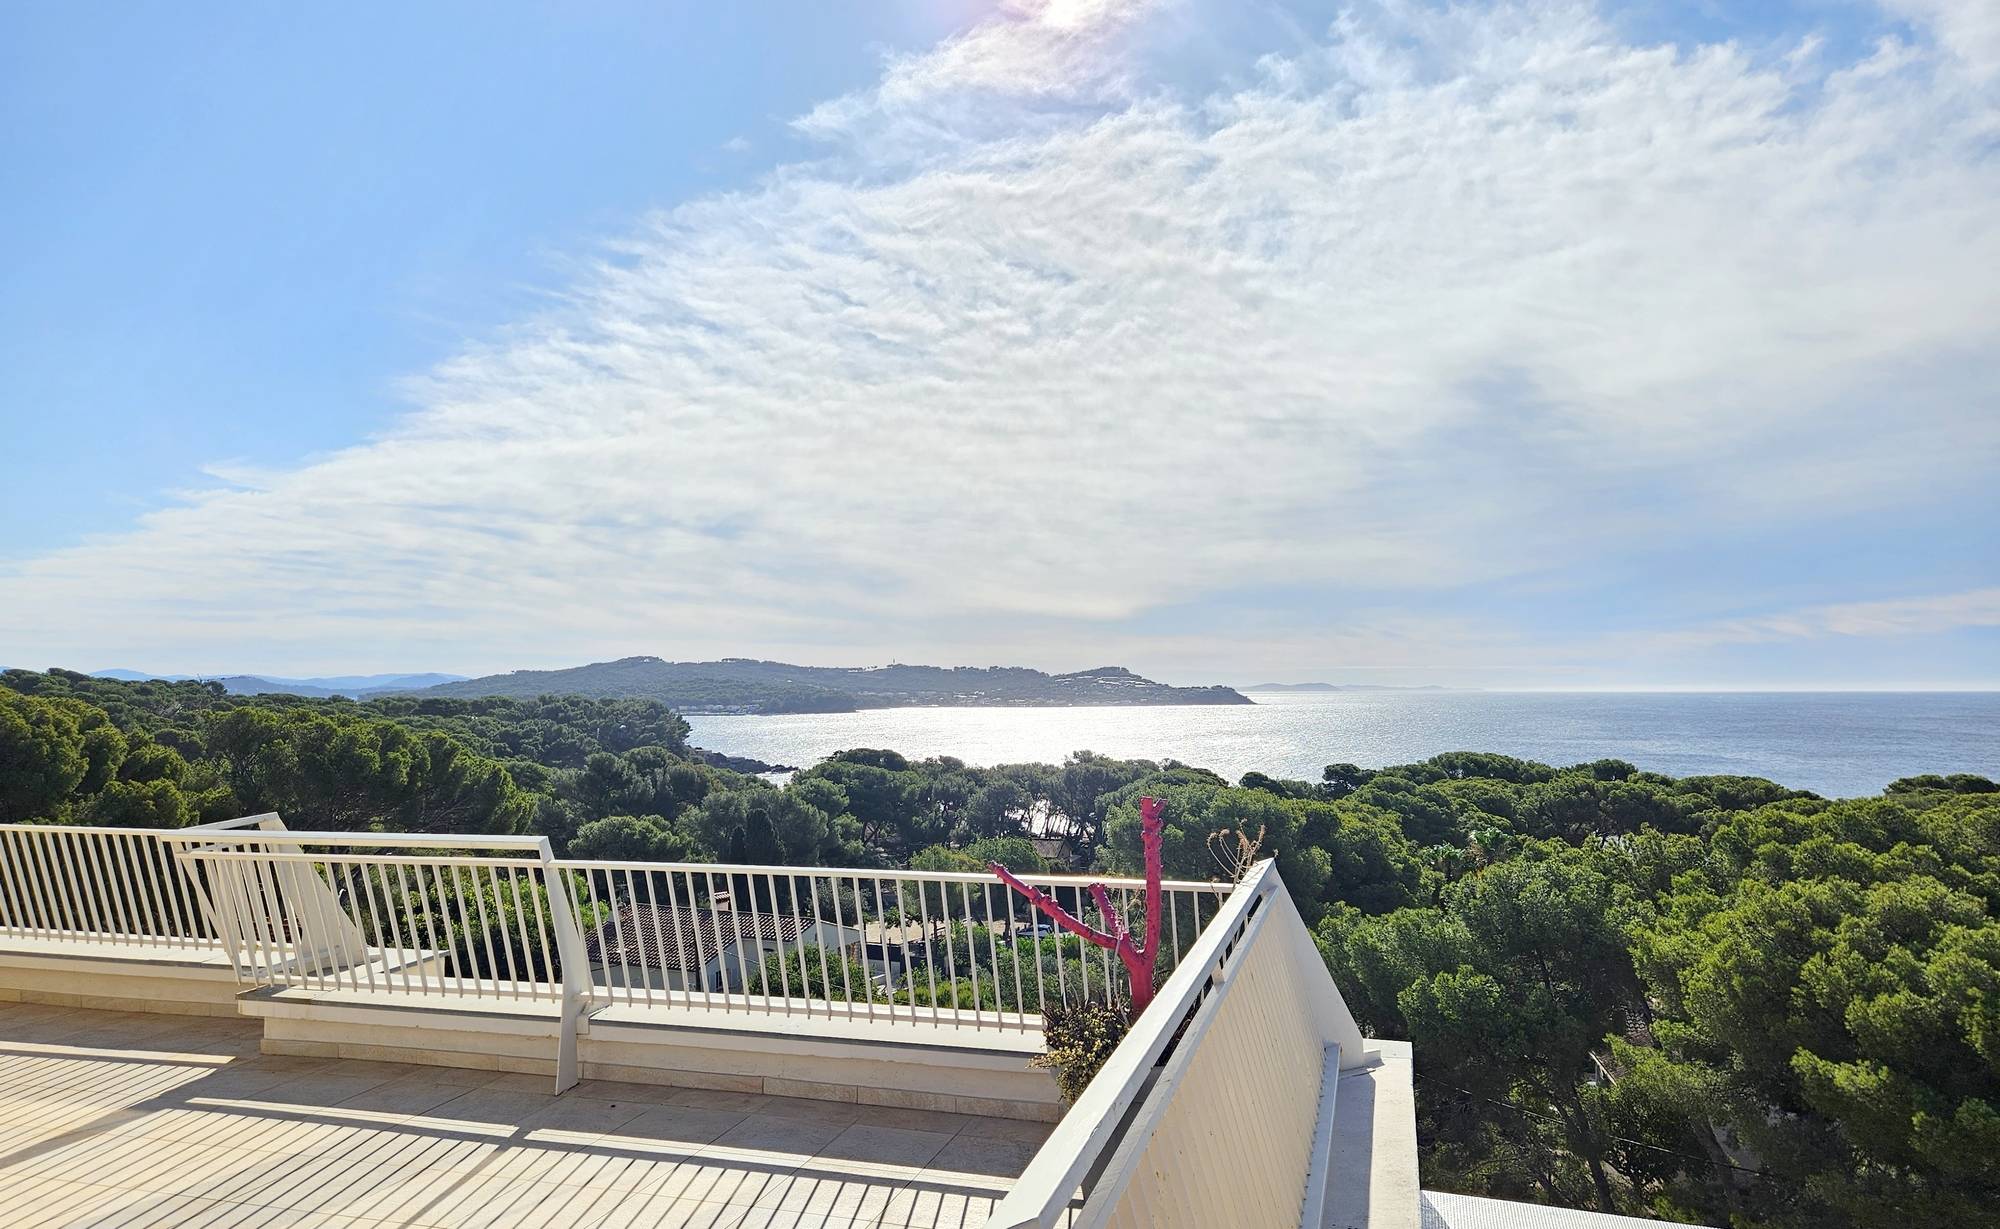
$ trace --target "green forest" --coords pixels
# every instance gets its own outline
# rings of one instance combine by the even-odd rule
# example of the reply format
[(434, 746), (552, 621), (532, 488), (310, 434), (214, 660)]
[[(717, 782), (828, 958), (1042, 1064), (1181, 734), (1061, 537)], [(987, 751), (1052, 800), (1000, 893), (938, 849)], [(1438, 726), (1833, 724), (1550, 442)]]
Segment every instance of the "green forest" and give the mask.
[(1071, 868), (1138, 873), (1138, 798), (1163, 799), (1168, 875), (1221, 878), (1216, 849), (1248, 839), (1276, 861), (1351, 1008), (1372, 1034), (1413, 1041), (1425, 1186), (1716, 1225), (1783, 1227), (2000, 1224), (2000, 788), (1979, 776), (1909, 777), (1872, 798), (1830, 800), (1747, 776), (1667, 778), (1612, 759), (1562, 768), (1470, 751), (1379, 770), (1334, 763), (1315, 781), (1220, 777), (1199, 767), (1075, 754), (1059, 765), (974, 766), (874, 749), (842, 752), (776, 786), (714, 766), (687, 745), (687, 724), (654, 701), (565, 697), (346, 701), (225, 694), (219, 684), (109, 681), (63, 671), (0, 673), (0, 820), (170, 827), (276, 809), (296, 828), (542, 833), (569, 856), (978, 870), (990, 854), (1026, 857), (1029, 826), (1060, 832)]

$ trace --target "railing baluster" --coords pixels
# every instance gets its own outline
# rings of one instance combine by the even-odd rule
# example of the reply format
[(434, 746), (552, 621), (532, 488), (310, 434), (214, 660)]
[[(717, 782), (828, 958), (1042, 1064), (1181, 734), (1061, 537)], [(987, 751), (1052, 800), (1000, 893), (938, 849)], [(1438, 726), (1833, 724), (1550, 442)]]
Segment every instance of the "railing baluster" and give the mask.
[[(821, 959), (824, 984), (828, 1000), (832, 998), (833, 991), (826, 949), (828, 941), (819, 907), (817, 878), (810, 880), (815, 929), (821, 948)], [(852, 1015), (853, 995), (850, 968), (851, 962), (844, 944), (840, 944), (837, 948), (839, 966), (842, 973), (842, 988), (848, 1016)], [(837, 877), (829, 876), (827, 880), (835, 916), (833, 939), (838, 944), (844, 927), (841, 919), (840, 898), (840, 885)], [(858, 932), (863, 934), (862, 952), (865, 969), (865, 931), (857, 927)]]
[[(421, 993), (428, 993), (428, 983), (421, 951), (421, 939), (417, 938), (414, 915), (409, 912), (408, 886), (401, 861), (392, 864), (379, 864), (378, 885), (389, 920), (390, 929), (397, 951), (397, 960), (404, 984), (404, 990), (408, 993), (413, 966)], [(389, 876), (393, 869), (396, 887), (392, 895)]]
[(517, 984), (517, 996), (537, 997), (537, 985), (534, 975), (532, 936), (525, 902), (521, 888), (519, 867), (510, 863), (503, 866), (513, 904), (513, 922), (507, 934), (510, 968)]
[(117, 833), (111, 838), (118, 851), (118, 868), (126, 890), (126, 896), (139, 923), (139, 931), (153, 946), (168, 946), (169, 933), (155, 903), (150, 900), (140, 860), (144, 855), (144, 841), (128, 833)]
[[(977, 946), (974, 921), (971, 908), (969, 884), (960, 881), (961, 902), (966, 931), (967, 963), (972, 989), (972, 1007), (974, 1028), (980, 1028), (983, 1004), (981, 998)], [(957, 986), (954, 984), (954, 1007), (958, 1001)]]
[[(510, 997), (518, 1001), (521, 995), (520, 980), (515, 958), (511, 927), (501, 934), (501, 951), (508, 976), (508, 985)], [(506, 916), (505, 899), (499, 887), (497, 868), (490, 862), (485, 868), (488, 888), (492, 897), (495, 919), (504, 923)], [(492, 930), (488, 929), (489, 960), (492, 959)], [(496, 963), (493, 972), (497, 981), (502, 966)], [(518, 925), (518, 911), (515, 919)]]
[[(654, 871), (645, 874), (643, 881), (647, 888), (648, 912), (650, 916), (655, 944), (654, 950), (660, 973), (662, 998), (669, 1007), (672, 1002), (672, 970), (668, 964), (669, 957), (662, 924), (662, 911), (658, 898), (658, 885), (660, 878), (666, 878), (671, 885), (670, 875), (660, 875)], [(651, 1001), (649, 976), (649, 990), (648, 1001)]]
[[(882, 995), (890, 1023), (896, 1022), (896, 977), (888, 965), (888, 916), (882, 907), (882, 876), (870, 877), (876, 891), (876, 933), (882, 940)], [(868, 982), (868, 1019), (874, 1022), (874, 976)], [(868, 923), (862, 920), (862, 957), (868, 956)], [(860, 898), (860, 877), (856, 877), (854, 891), (857, 912), (865, 903)], [(904, 944), (904, 969), (908, 970), (909, 946)], [(861, 967), (867, 967), (865, 958)]]
[[(767, 873), (765, 877), (771, 915), (771, 932), (776, 943), (784, 1012), (789, 1016), (793, 1010), (789, 983), (788, 957), (784, 937), (784, 918), (778, 914), (779, 904), (775, 875)], [(761, 935), (758, 943), (760, 971), (766, 962), (763, 958)], [(768, 996), (768, 975), (765, 971), (766, 991)], [(801, 969), (803, 977), (804, 961), (802, 956)]]
[[(294, 881), (302, 885), (300, 908), (311, 913), (307, 934), (311, 944), (312, 960), (318, 976), (320, 990), (338, 989), (341, 958), (344, 954), (337, 942), (339, 931), (327, 914), (325, 897), (332, 894), (329, 886), (323, 893), (318, 870), (312, 859), (301, 856)], [(327, 947), (328, 941), (335, 941), (332, 947)], [(302, 916), (302, 923), (309, 920)]]
[[(614, 999), (616, 987), (612, 986), (611, 976), (613, 964), (611, 953), (607, 950), (606, 927), (599, 917), (599, 909), (596, 886), (596, 874), (586, 870), (583, 874), (586, 898), (589, 908), (591, 930), (586, 933), (586, 955), (588, 951), (589, 938), (593, 937), (597, 940), (598, 952), (596, 964), (602, 967), (605, 980), (605, 996), (607, 1000)], [(616, 924), (616, 912), (614, 907), (611, 911), (612, 931), (615, 936)], [(590, 971), (591, 985), (595, 987), (596, 970)], [(624, 954), (621, 946), (618, 955), (621, 962)]]
[(440, 989), (448, 993), (462, 993), (465, 973), (459, 950), (463, 926), (454, 927), (454, 922), (464, 920), (454, 916), (450, 898), (446, 892), (440, 866), (433, 858), (419, 863), (417, 872), (420, 878), (426, 866), (430, 872), (430, 888), (435, 894), (435, 909), (426, 909), (426, 917), (442, 924), (440, 951), (446, 954), (451, 974), (450, 983), (440, 974)]
[[(338, 989), (344, 973), (349, 990), (357, 992), (361, 991), (361, 972), (356, 966), (368, 962), (368, 945), (358, 909), (344, 880), (340, 852), (328, 851), (322, 854), (326, 895), (321, 907), (331, 912), (329, 937), (334, 945), (334, 985)], [(350, 948), (350, 935), (359, 937), (361, 949), (357, 952)]]
[(76, 928), (68, 919), (64, 888), (49, 856), (53, 835), (47, 838), (30, 838), (27, 843), (32, 864), (43, 898), (46, 902), (51, 934), (75, 932)]
[[(747, 970), (742, 963), (742, 938), (735, 911), (734, 886), (726, 875), (722, 876), (723, 891), (718, 895), (714, 874), (708, 877), (709, 893), (707, 902), (719, 973), (725, 990), (729, 984), (730, 951), (735, 952), (738, 989), (743, 993), (743, 1007), (746, 1012), (752, 1009), (751, 985)], [(729, 899), (731, 908), (722, 910), (721, 902)], [(727, 927), (724, 921), (725, 912), (728, 918)], [(734, 947), (730, 947), (732, 934)], [(725, 995), (725, 1008), (729, 1001)]]
[[(910, 917), (902, 904), (902, 880), (889, 879), (896, 887), (896, 943), (902, 947), (902, 989), (910, 998), (910, 1023), (916, 1023), (916, 995), (909, 995), (916, 987), (916, 963), (910, 959)], [(882, 878), (876, 879), (876, 913), (882, 922), (882, 974), (890, 980), (890, 996), (888, 1000), (888, 1018), (896, 1020), (896, 980), (888, 968), (888, 911), (882, 908)]]
[(130, 895), (130, 886), (120, 845), (110, 834), (98, 833), (96, 839), (99, 855), (104, 863), (103, 877), (107, 886), (108, 912), (116, 918), (116, 926), (129, 941), (141, 944), (147, 933)]
[(25, 880), (25, 867), (20, 858), (15, 832), (0, 830), (0, 859), (4, 859), (7, 890), (10, 902), (10, 930), (31, 934), (40, 927), (34, 920), (33, 907), (39, 896), (29, 890)]
[[(1050, 937), (1053, 941), (1058, 987), (1058, 1003), (1065, 1007), (1070, 1005), (1066, 976), (1064, 945), (1065, 941), (1062, 928), (1050, 924)], [(1087, 1002), (1087, 984), (1082, 993)], [(1052, 893), (1054, 884), (1047, 889)], [(1041, 925), (1038, 919), (1037, 926)]]
[(20, 898), (14, 886), (14, 862), (8, 838), (11, 834), (0, 830), (0, 900), (5, 906), (5, 919), (0, 924), (0, 930), (12, 935), (20, 928), (17, 921), (22, 911), (18, 902)]
[(46, 896), (33, 885), (24, 848), (29, 839), (24, 834), (8, 830), (0, 833), (0, 843), (6, 850), (10, 890), (15, 894), (20, 926), (31, 934), (40, 930), (45, 937), (51, 930), (41, 915), (41, 906)]
[(159, 946), (168, 946), (171, 939), (178, 937), (170, 924), (167, 913), (157, 892), (156, 865), (153, 838), (140, 834), (121, 835), (121, 843), (125, 849), (123, 863), (129, 870), (137, 904), (150, 923), (149, 932)]
[[(931, 1013), (933, 1024), (940, 1021), (939, 1009), (937, 1001), (934, 955), (935, 943), (933, 939), (929, 918), (927, 893), (921, 881), (918, 886), (919, 913), (922, 920), (922, 930), (927, 976), (929, 985)], [(899, 897), (902, 891), (900, 879), (898, 885)], [(949, 940), (947, 925), (946, 930), (947, 944)]]
[(40, 841), (30, 832), (9, 833), (20, 837), (24, 878), (30, 881), (31, 898), (35, 903), (45, 937), (53, 937), (62, 930), (56, 910), (56, 894), (45, 881), (40, 864)]
[[(1111, 1006), (1116, 1004), (1116, 973), (1114, 969), (1109, 948), (1099, 948), (1098, 951), (1102, 961), (1106, 1005)], [(1099, 918), (1099, 924), (1108, 930), (1110, 926), (1110, 918)]]
[[(438, 941), (437, 922), (429, 891), (424, 881), (422, 862), (411, 862), (410, 877), (417, 887), (417, 904), (421, 911), (421, 933), (428, 938), (427, 958), (422, 960), (419, 967), (422, 976), (423, 966), (433, 960), (442, 961), (437, 969), (438, 991), (442, 993), (447, 991), (445, 968), (450, 961), (448, 952)], [(411, 928), (413, 935), (419, 932), (419, 915), (411, 914)], [(402, 864), (398, 863), (399, 878), (402, 873)], [(426, 976), (426, 993), (429, 988)]]
[[(177, 850), (154, 838), (162, 860), (160, 874), (174, 903), (172, 907), (175, 915), (184, 925), (182, 933), (193, 939), (205, 940), (209, 937), (203, 933), (204, 916), (194, 904), (194, 888), (186, 881), (199, 872), (198, 866), (192, 859), (184, 860)], [(218, 941), (222, 940), (219, 934), (213, 937)]]
[[(477, 949), (472, 930), (471, 915), (465, 899), (457, 867), (433, 860), (431, 866), (449, 928), (448, 943), (451, 950), (456, 992), (464, 995), (468, 969), (464, 966), (477, 965)], [(483, 990), (477, 967), (470, 969), (473, 997), (482, 997)], [(447, 874), (449, 878), (449, 891), (446, 887)]]
[(533, 890), (536, 882), (534, 869), (529, 870), (530, 896), (535, 915), (536, 931), (543, 962), (544, 977), (538, 985), (546, 985), (549, 996), (561, 1000), (563, 993), (563, 978), (550, 945), (546, 912), (555, 906), (547, 894), (558, 889), (549, 882), (549, 876), (566, 873), (552, 867), (543, 871), (540, 890)]
[[(695, 1006), (693, 982), (701, 978), (705, 966), (699, 951), (699, 926), (683, 926), (684, 920), (691, 921), (696, 917), (692, 909), (693, 887), (691, 879), (689, 885), (690, 908), (684, 915), (680, 907), (672, 869), (661, 873), (666, 885), (668, 901), (668, 916), (672, 925), (674, 940), (674, 962), (680, 972), (684, 1005), (691, 1009)], [(684, 932), (693, 928), (697, 949), (696, 967), (690, 967), (686, 959)], [(671, 1005), (671, 977), (662, 978), (669, 983), (667, 999)], [(704, 980), (701, 989), (705, 996), (707, 988)], [(665, 957), (664, 942), (661, 949), (663, 961)]]
[(61, 870), (67, 884), (70, 898), (75, 906), (79, 924), (76, 928), (80, 934), (94, 935), (96, 931), (92, 921), (94, 910), (88, 893), (79, 891), (77, 884), (84, 880), (84, 870), (79, 869), (72, 873), (73, 865), (80, 860), (76, 851), (74, 834), (65, 832)]
[[(488, 915), (485, 894), (480, 891), (478, 867), (467, 867), (465, 877), (470, 880), (472, 893), (479, 921), (482, 944), (486, 955), (486, 977), (493, 982), (496, 1000), (500, 995), (501, 966), (496, 956), (492, 940), (492, 925)], [(458, 880), (458, 871), (454, 869), (454, 880)], [(498, 905), (497, 898), (494, 905), (497, 911)]]
[[(840, 935), (838, 926), (829, 937), (820, 906), (819, 891), (821, 880), (818, 873), (809, 873), (791, 878), (790, 883), (794, 914), (799, 917), (803, 926), (805, 918), (797, 903), (797, 884), (800, 877), (806, 882), (815, 945), (818, 947), (822, 974), (823, 1001), (829, 1005), (829, 1018), (833, 1015), (831, 1006), (835, 1001), (835, 989), (831, 975), (834, 959), (845, 960), (845, 948), (836, 947), (834, 958), (829, 958), (828, 943), (837, 943)], [(802, 944), (801, 951), (802, 976), (809, 984), (810, 980)], [(837, 909), (838, 883), (830, 878), (826, 881), (834, 895), (834, 902)]]
[[(1009, 937), (1009, 944), (1015, 987), (1014, 1001), (1016, 1014), (1025, 1014), (1025, 992), (1021, 970), (1019, 947), (1019, 935), (1013, 921), (1013, 901), (1009, 892), (1003, 890), (1002, 899), (1006, 909), (1004, 925)], [(982, 887), (985, 907), (991, 924), (992, 908), (991, 885)]]
[[(735, 947), (733, 955), (744, 990), (746, 1009), (751, 1003), (751, 975), (745, 963), (750, 953), (745, 949), (741, 923), (743, 902), (739, 900), (735, 883), (730, 881), (728, 897), (730, 903), (729, 914)], [(753, 947), (757, 953), (756, 972), (764, 1009), (768, 1013), (772, 1011), (767, 978), (764, 971), (761, 956), (761, 939), (756, 930), (759, 917), (753, 884), (747, 875), (742, 877), (743, 892), (750, 897)]]
[[(645, 950), (638, 917), (636, 887), (631, 869), (627, 868), (625, 872), (626, 884), (626, 915), (632, 927), (632, 950), (636, 954), (639, 967), (639, 989), (643, 989), (645, 1001), (650, 1005), (652, 998), (651, 975), (645, 960)], [(628, 992), (633, 988), (628, 983)]]
[(264, 950), (267, 984), (290, 984), (294, 961), (288, 953), (288, 933), (275, 883), (267, 883), (266, 863), (260, 860), (248, 863), (255, 882), (261, 908), (252, 920)]
[[(1046, 1012), (1047, 1006), (1044, 984), (1043, 957), (1043, 946), (1037, 930), (1039, 923), (1037, 919), (1037, 910), (1031, 907), (1025, 909), (1029, 930), (1029, 940), (1032, 945), (1032, 962), (1035, 976), (1037, 1012)], [(1016, 948), (1018, 953), (1019, 934), (1016, 930)], [(1010, 909), (1012, 906), (1011, 891), (1009, 895)]]
[(380, 924), (366, 890), (366, 866), (350, 861), (344, 861), (340, 863), (343, 884), (354, 911), (356, 926), (362, 941), (361, 961), (371, 994), (377, 990), (376, 967), (376, 953), (383, 950)]

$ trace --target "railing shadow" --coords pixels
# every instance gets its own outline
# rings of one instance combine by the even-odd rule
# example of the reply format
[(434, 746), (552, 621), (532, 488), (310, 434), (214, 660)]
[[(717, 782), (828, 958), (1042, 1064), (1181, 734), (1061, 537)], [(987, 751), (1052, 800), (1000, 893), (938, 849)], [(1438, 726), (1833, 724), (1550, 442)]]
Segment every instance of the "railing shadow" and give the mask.
[[(766, 1114), (650, 1102), (625, 1121), (609, 1108), (636, 1103), (469, 1087), (419, 1111), (401, 1112), (444, 1089), (419, 1070), (369, 1080), (370, 1064), (248, 1056), (189, 1057), (172, 1030), (126, 1044), (77, 1044), (41, 1027), (13, 1031), (0, 1051), (0, 1116), (12, 1120), (17, 1099), (32, 1092), (44, 1105), (68, 1092), (105, 1112), (50, 1136), (0, 1154), (0, 1173), (95, 1185), (130, 1181), (116, 1224), (177, 1224), (208, 1203), (239, 1206), (242, 1226), (285, 1224), (283, 1207), (266, 1216), (263, 1201), (281, 1192), (290, 1214), (355, 1216), (399, 1223), (484, 1224), (488, 1208), (506, 1207), (510, 1223), (559, 1225), (675, 1223), (704, 1203), (741, 1211), (747, 1206), (797, 1214), (801, 1225), (829, 1222), (960, 1229), (978, 1222), (1014, 1176), (1026, 1153), (1000, 1144), (958, 1151), (959, 1171), (933, 1171), (851, 1146), (840, 1155), (823, 1156), (806, 1145), (829, 1140), (846, 1126), (767, 1114), (799, 1128), (800, 1152), (728, 1143), (732, 1126)], [(106, 1149), (76, 1148), (95, 1140), (113, 1146), (157, 1138), (161, 1175), (174, 1174), (171, 1194), (145, 1193), (142, 1173), (101, 1172)], [(199, 1041), (204, 1029), (178, 1029), (183, 1041)]]

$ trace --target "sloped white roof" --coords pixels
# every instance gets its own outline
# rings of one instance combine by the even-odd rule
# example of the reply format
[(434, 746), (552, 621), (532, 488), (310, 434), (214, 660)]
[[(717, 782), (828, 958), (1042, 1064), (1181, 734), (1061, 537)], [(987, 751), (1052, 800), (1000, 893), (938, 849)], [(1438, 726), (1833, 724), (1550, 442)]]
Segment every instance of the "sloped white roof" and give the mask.
[(1519, 1202), (1429, 1191), (1422, 1191), (1420, 1199), (1422, 1229), (1659, 1229), (1663, 1221)]

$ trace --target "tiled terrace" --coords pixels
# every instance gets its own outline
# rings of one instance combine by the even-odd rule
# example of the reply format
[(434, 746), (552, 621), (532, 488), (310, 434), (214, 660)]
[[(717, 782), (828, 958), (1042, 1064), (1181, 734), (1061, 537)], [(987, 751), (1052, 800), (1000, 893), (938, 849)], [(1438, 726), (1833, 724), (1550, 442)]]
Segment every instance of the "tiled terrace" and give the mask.
[(1049, 1130), (1046, 1125), (915, 1110), (590, 1080), (557, 1097), (548, 1078), (449, 1068), (263, 1056), (256, 1020), (126, 1014), (25, 1003), (0, 1003), (0, 1225), (142, 1229), (170, 1225), (233, 1227), (427, 1226), (472, 1229), (490, 1226), (788, 1227), (971, 1229), (1007, 1190)]

